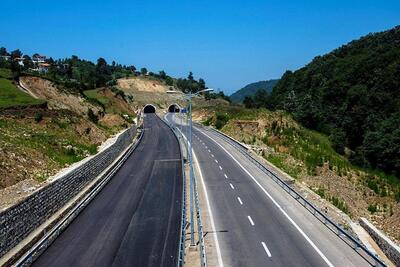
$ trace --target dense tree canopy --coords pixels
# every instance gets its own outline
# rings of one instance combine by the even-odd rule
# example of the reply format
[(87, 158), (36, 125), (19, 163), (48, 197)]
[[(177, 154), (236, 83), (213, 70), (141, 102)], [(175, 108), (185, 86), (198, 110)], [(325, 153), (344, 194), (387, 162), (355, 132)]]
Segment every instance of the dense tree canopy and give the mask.
[(381, 33), (370, 34), (358, 40), (353, 41), (323, 56), (319, 56), (306, 66), (294, 72), (287, 71), (275, 87), (268, 101), (275, 109), (283, 109), (293, 114), (295, 118), (307, 127), (321, 131), (330, 135), (332, 143), (336, 150), (343, 153), (344, 147), (348, 147), (354, 151), (350, 159), (359, 165), (381, 169), (389, 173), (400, 175), (400, 44), (400, 27), (395, 28)]

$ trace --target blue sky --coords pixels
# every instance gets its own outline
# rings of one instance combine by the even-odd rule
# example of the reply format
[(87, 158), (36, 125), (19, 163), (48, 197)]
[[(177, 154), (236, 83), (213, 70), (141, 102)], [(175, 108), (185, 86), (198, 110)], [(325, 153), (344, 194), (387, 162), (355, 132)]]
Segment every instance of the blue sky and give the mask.
[(156, 1), (101, 1), (97, 0), (65, 1), (2, 0), (0, 22), (0, 46), (4, 46), (11, 50), (18, 48), (28, 54), (39, 52), (56, 58), (74, 55), (95, 61), (100, 55), (110, 62), (114, 60), (122, 64), (134, 64), (137, 68), (146, 67), (153, 71), (165, 70), (169, 75), (186, 78), (188, 71), (193, 71), (195, 78), (203, 77), (209, 86), (230, 93), (251, 82), (280, 77), (286, 69), (294, 70), (309, 62), (314, 56), (328, 52), (341, 45), (370, 32), (381, 31), (400, 24), (400, 1), (357, 0), (313, 1), (216, 1)]

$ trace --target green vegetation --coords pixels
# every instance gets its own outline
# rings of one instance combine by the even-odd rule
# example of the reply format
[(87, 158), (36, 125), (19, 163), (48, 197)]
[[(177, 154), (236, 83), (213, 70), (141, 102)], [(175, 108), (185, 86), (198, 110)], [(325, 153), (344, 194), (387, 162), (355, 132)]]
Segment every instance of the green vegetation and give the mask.
[(186, 93), (188, 92), (192, 92), (195, 93), (206, 88), (206, 83), (205, 83), (204, 79), (200, 78), (197, 82), (194, 78), (192, 72), (189, 72), (187, 79), (182, 79), (180, 78), (176, 80), (176, 86), (182, 91)]
[[(96, 145), (81, 137), (73, 128), (76, 122), (74, 121), (67, 120), (64, 127), (59, 127), (52, 121), (45, 126), (30, 122), (10, 119), (0, 119), (0, 139), (4, 142), (13, 147), (25, 150), (28, 149), (32, 149), (37, 152), (45, 155), (62, 167), (66, 164), (70, 164), (80, 160), (91, 154), (96, 153), (97, 149)], [(59, 120), (65, 120), (65, 118), (56, 118)]]
[[(243, 103), (246, 108), (267, 108), (271, 110), (285, 110), (304, 126), (329, 136), (330, 145), (334, 150), (347, 157), (352, 163), (364, 168), (381, 170), (385, 172), (388, 177), (400, 176), (400, 68), (400, 25), (390, 30), (374, 34), (370, 34), (341, 47), (323, 56), (317, 56), (306, 66), (294, 72), (288, 70), (274, 87), (270, 96), (265, 90), (259, 90), (253, 95), (245, 97)], [(307, 162), (320, 161), (312, 155)]]
[[(36, 105), (45, 103), (45, 101), (36, 99), (25, 93), (21, 91), (9, 80), (4, 78), (0, 78), (0, 108), (5, 108), (13, 106), (19, 106)], [(1, 75), (5, 75), (3, 70)]]
[(2, 68), (0, 68), (0, 78), (11, 79), (12, 77), (12, 73), (10, 69)]
[(400, 176), (400, 68), (400, 26), (387, 31), (368, 35), (341, 47), (323, 56), (319, 56), (306, 66), (294, 72), (287, 71), (275, 87), (266, 104), (271, 105), (276, 109), (283, 109), (293, 114), (294, 118), (307, 127), (324, 133), (329, 136), (333, 146), (339, 153), (344, 153), (344, 148), (348, 147), (354, 152), (350, 154), (350, 160), (359, 166), (382, 170), (389, 174)]
[(104, 110), (106, 106), (109, 105), (110, 101), (109, 98), (108, 98), (98, 92), (101, 90), (97, 89), (92, 89), (94, 90), (90, 90), (84, 91), (84, 94), (90, 102), (96, 105), (102, 106)]
[(273, 80), (261, 81), (249, 84), (240, 89), (231, 95), (230, 98), (233, 102), (238, 103), (243, 102), (246, 96), (250, 97), (251, 98), (259, 91), (264, 91), (267, 93), (271, 93), (272, 90), (279, 80), (280, 79), (271, 79)]
[[(335, 151), (328, 136), (301, 126), (292, 119), (290, 114), (280, 111), (271, 112), (265, 109), (247, 109), (242, 106), (236, 105), (223, 105), (216, 107), (206, 107), (206, 109), (214, 111), (214, 115), (209, 117), (202, 123), (206, 125), (212, 125), (226, 133), (246, 143), (253, 144), (258, 140), (268, 146), (274, 148), (276, 152), (281, 148), (285, 148), (285, 152), (268, 154), (262, 155), (269, 161), (290, 175), (295, 178), (300, 178), (302, 173), (304, 172), (310, 175), (316, 175), (317, 168), (325, 165), (338, 174), (342, 176), (346, 176), (351, 172), (363, 173), (362, 178), (366, 186), (370, 188), (380, 197), (391, 196), (400, 202), (400, 181), (393, 175), (388, 175), (383, 172), (359, 167), (353, 164), (345, 157)], [(259, 118), (266, 121), (270, 124), (261, 132), (252, 132), (247, 135), (239, 132), (229, 121), (240, 120), (257, 121)], [(346, 213), (346, 208), (339, 202), (335, 204)], [(292, 159), (302, 164), (300, 165), (294, 164)]]

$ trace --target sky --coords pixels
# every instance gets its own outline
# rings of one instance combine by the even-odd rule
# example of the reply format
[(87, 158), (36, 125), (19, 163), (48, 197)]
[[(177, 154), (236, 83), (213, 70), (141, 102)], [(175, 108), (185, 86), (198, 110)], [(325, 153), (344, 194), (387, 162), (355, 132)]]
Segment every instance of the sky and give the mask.
[(220, 1), (216, 0), (186, 1), (166, 1), (161, 0), (143, 1), (125, 0), (117, 1), (83, 0), (79, 1), (1, 0), (0, 33), (0, 45), (10, 50), (19, 49), (26, 54), (41, 53), (58, 59), (74, 55), (94, 61), (103, 56), (108, 62), (115, 61), (122, 64), (134, 65), (138, 68), (145, 67), (154, 72), (164, 70), (173, 77), (187, 77), (189, 71), (193, 72), (196, 79), (203, 78), (209, 87), (231, 94), (248, 83), (280, 77), (287, 70), (295, 70), (305, 65), (316, 56), (326, 53), (352, 40), (372, 32), (382, 31), (400, 24), (400, 1), (396, 0), (342, 0), (328, 1), (322, 0), (294, 1), (282, 0)]

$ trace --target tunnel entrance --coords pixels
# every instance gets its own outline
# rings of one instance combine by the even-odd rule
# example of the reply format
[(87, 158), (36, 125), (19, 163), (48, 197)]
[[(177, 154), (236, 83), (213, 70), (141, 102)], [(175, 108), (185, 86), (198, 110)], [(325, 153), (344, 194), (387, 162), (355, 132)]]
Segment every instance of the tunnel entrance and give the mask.
[(180, 112), (180, 107), (178, 105), (174, 104), (173, 104), (169, 106), (168, 111), (169, 112), (176, 113)]
[(152, 104), (148, 104), (144, 107), (143, 112), (146, 113), (155, 113), (156, 111), (156, 110), (155, 106), (151, 105)]

